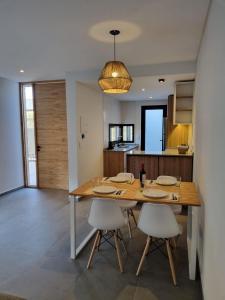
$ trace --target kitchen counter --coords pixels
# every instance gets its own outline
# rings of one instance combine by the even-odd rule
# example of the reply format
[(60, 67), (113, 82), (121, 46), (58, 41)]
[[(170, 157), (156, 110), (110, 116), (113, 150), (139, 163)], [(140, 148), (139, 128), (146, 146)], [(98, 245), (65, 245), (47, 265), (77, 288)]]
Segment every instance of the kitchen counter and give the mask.
[(189, 156), (193, 156), (193, 152), (189, 151), (185, 154), (179, 154), (177, 149), (167, 149), (164, 151), (146, 151), (132, 150), (127, 153), (127, 155), (149, 156), (177, 156), (181, 157), (182, 156), (186, 157)]
[(137, 144), (132, 144), (128, 145), (121, 147), (116, 147), (112, 149), (104, 149), (104, 151), (117, 152), (124, 152), (131, 151), (131, 150), (139, 147), (139, 145)]
[(192, 181), (193, 169), (193, 153), (189, 152), (186, 154), (179, 154), (177, 149), (167, 149), (164, 151), (156, 151), (158, 152), (150, 151), (137, 151), (135, 150), (126, 152), (127, 164), (127, 172), (134, 174), (135, 178), (138, 178), (139, 176), (140, 169), (143, 163), (145, 168), (147, 179), (155, 179), (161, 175), (178, 176), (182, 178), (182, 181)]

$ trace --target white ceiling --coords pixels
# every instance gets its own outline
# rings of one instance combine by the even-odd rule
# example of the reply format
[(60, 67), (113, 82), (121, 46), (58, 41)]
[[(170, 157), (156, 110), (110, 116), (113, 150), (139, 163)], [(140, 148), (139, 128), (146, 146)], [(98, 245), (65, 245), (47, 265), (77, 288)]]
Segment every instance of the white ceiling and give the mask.
[[(123, 100), (135, 101), (140, 100), (161, 100), (168, 99), (168, 95), (173, 94), (174, 94), (174, 90), (175, 84), (176, 81), (185, 80), (189, 80), (194, 79), (194, 74), (189, 73), (191, 74), (181, 74), (160, 76), (153, 76), (141, 77), (133, 78), (133, 83), (131, 88), (129, 92), (128, 93), (119, 95), (115, 97), (116, 99)], [(163, 77), (165, 79), (165, 83), (160, 83), (159, 84), (158, 79)], [(151, 97), (153, 98), (148, 98)]]
[[(129, 92), (125, 94), (112, 94), (111, 97), (123, 101), (141, 101), (146, 100), (150, 101), (159, 100), (163, 100), (168, 99), (168, 96), (174, 93), (175, 82), (183, 80), (191, 80), (195, 79), (195, 73), (183, 73), (181, 74), (170, 74), (162, 76), (151, 76), (133, 77), (133, 82), (131, 88)], [(95, 89), (96, 90), (100, 90), (96, 81), (86, 81), (85, 84)], [(158, 78), (165, 78), (165, 83), (159, 83)]]
[[(197, 53), (207, 11), (209, 0), (116, 0), (112, 1), (98, 0), (0, 0), (0, 76), (6, 77), (20, 81), (65, 78), (65, 71), (100, 69), (106, 61), (112, 58), (112, 45), (107, 40), (108, 23), (110, 22), (111, 29), (121, 29), (121, 35), (118, 40), (118, 59), (122, 60), (129, 66), (133, 66), (195, 60)], [(105, 35), (102, 42), (98, 39), (101, 33)], [(25, 69), (24, 75), (19, 73), (19, 69)]]

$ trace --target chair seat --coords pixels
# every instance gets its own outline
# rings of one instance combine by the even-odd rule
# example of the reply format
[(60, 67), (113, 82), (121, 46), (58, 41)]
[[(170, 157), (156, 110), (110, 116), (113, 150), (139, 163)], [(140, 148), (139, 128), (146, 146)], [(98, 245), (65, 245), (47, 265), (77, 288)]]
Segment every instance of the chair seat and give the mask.
[(137, 201), (122, 200), (117, 200), (118, 205), (122, 208), (133, 208), (137, 205)]
[(97, 229), (102, 230), (116, 230), (126, 225), (126, 220), (123, 215), (120, 207), (117, 202), (118, 201), (106, 199), (101, 199), (95, 198), (92, 203), (88, 221), (90, 225)]
[(180, 229), (177, 222), (174, 214), (170, 206), (166, 205), (145, 203), (142, 207), (142, 208), (138, 224), (139, 229), (140, 229), (146, 234), (153, 237), (158, 238), (171, 238), (176, 236), (180, 234)]

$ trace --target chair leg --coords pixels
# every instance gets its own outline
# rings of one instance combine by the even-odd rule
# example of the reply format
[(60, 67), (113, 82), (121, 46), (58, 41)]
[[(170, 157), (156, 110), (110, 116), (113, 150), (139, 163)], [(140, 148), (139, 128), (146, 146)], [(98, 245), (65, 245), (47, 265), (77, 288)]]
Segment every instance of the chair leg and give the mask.
[(89, 269), (92, 261), (93, 257), (96, 247), (97, 244), (99, 239), (100, 231), (98, 230), (96, 235), (92, 249), (90, 255), (87, 266), (87, 269)]
[(128, 254), (128, 253), (124, 240), (123, 235), (120, 229), (118, 229), (117, 233), (118, 231), (118, 236), (120, 240), (126, 254)]
[(127, 216), (127, 220), (128, 224), (127, 222), (129, 233), (130, 238), (132, 238), (131, 224), (130, 223), (129, 212), (127, 208), (126, 210)]
[(122, 274), (123, 272), (123, 268), (120, 252), (119, 245), (116, 231), (115, 230), (114, 235), (115, 244), (117, 255), (118, 260), (120, 271)]
[(136, 274), (137, 277), (140, 273), (144, 260), (149, 248), (151, 240), (151, 238), (149, 235), (147, 238), (145, 247), (140, 261)]
[(134, 214), (133, 209), (130, 209), (130, 213), (132, 216), (135, 224), (137, 227), (137, 222)]
[(175, 238), (171, 238), (171, 244), (172, 248), (176, 249), (177, 247), (176, 243), (176, 239)]
[(170, 246), (169, 240), (166, 240), (166, 245), (168, 254), (170, 267), (173, 280), (174, 285), (176, 285), (177, 284), (176, 279), (176, 275), (174, 265), (173, 259)]
[(98, 238), (97, 245), (96, 246), (98, 251), (99, 251), (101, 239), (102, 239), (102, 232), (100, 229), (100, 233)]

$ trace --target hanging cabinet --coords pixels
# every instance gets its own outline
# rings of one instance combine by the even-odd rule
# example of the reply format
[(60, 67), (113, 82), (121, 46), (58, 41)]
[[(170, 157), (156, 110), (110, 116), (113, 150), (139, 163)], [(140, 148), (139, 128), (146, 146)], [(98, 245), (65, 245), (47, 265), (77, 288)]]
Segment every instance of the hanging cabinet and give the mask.
[(192, 124), (192, 120), (193, 102), (194, 82), (193, 80), (189, 81), (179, 81), (175, 83), (174, 103), (173, 112), (173, 123), (174, 125), (181, 124)]

